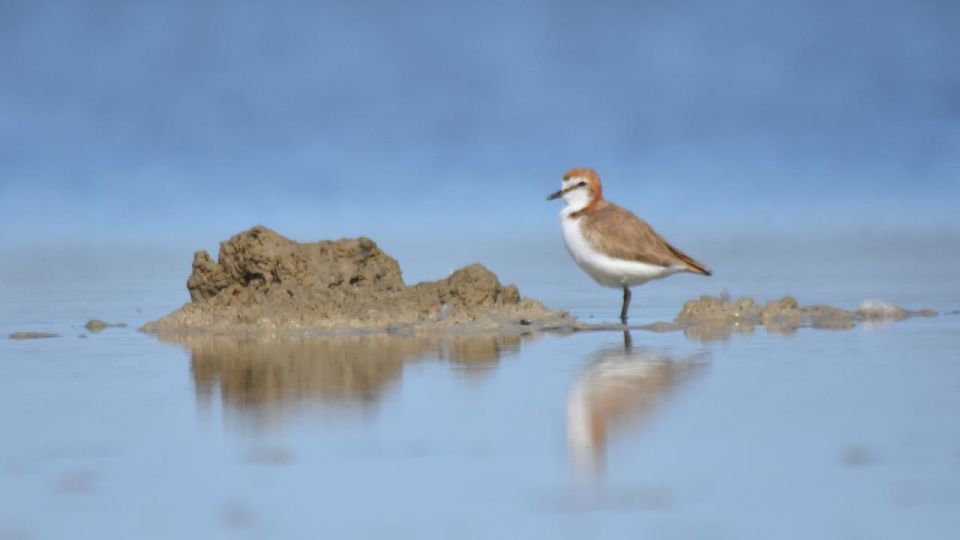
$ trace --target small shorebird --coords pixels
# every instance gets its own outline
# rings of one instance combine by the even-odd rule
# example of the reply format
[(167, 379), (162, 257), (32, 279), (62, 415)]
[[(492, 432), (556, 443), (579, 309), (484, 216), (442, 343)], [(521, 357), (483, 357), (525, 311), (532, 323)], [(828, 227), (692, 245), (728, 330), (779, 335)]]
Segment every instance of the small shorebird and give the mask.
[(710, 276), (711, 272), (708, 268), (668, 243), (648, 224), (629, 211), (603, 199), (601, 183), (598, 174), (591, 168), (573, 168), (565, 173), (560, 190), (549, 196), (547, 201), (562, 197), (566, 204), (561, 212), (562, 228), (566, 245), (576, 264), (602, 286), (623, 289), (623, 300), (620, 319), (625, 326), (631, 297), (630, 287), (681, 272), (687, 272)]

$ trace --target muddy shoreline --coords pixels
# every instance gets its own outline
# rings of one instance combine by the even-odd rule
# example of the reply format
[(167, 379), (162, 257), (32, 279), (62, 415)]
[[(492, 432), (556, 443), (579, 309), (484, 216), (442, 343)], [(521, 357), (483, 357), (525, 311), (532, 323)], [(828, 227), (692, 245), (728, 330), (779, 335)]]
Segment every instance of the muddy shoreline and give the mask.
[(761, 326), (774, 333), (791, 333), (803, 328), (846, 330), (863, 323), (877, 323), (938, 315), (931, 310), (911, 311), (880, 300), (870, 300), (851, 310), (825, 305), (802, 306), (791, 295), (759, 306), (753, 298), (731, 299), (725, 296), (704, 296), (686, 302), (674, 321), (632, 325), (583, 322), (562, 311), (551, 310), (535, 299), (523, 298), (515, 285), (502, 285), (496, 275), (478, 263), (470, 265), (441, 280), (405, 285), (398, 263), (367, 237), (300, 244), (259, 225), (222, 242), (216, 263), (204, 250), (195, 254), (187, 287), (192, 300), (177, 310), (140, 328), (143, 332), (156, 335), (275, 336), (327, 336), (381, 333), (397, 335), (445, 334), (450, 335), (520, 335), (534, 333), (569, 333), (582, 331), (629, 330), (660, 332), (683, 332), (689, 337), (704, 340), (724, 339), (733, 333), (748, 333)]

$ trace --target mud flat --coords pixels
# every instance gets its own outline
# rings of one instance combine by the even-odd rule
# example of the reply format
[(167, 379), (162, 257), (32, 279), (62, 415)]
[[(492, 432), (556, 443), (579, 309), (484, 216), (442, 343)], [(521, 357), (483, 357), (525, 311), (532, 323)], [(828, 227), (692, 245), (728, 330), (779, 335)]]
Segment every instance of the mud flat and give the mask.
[(899, 321), (915, 317), (933, 317), (939, 314), (931, 309), (909, 310), (882, 300), (867, 300), (854, 310), (849, 310), (827, 305), (800, 306), (797, 300), (789, 295), (761, 306), (753, 298), (747, 297), (736, 299), (705, 295), (697, 299), (686, 302), (672, 325), (668, 323), (649, 325), (645, 328), (656, 331), (681, 330), (689, 337), (707, 341), (724, 339), (733, 333), (752, 333), (758, 325), (765, 327), (768, 332), (790, 334), (801, 328), (810, 328), (828, 330), (849, 330), (861, 323), (881, 324)]
[[(187, 286), (192, 301), (172, 313), (143, 327), (144, 332), (156, 334), (271, 335), (394, 333), (411, 334), (434, 332), (455, 335), (488, 334), (524, 334), (543, 331), (562, 333), (589, 330), (623, 330), (621, 324), (592, 324), (578, 321), (566, 312), (550, 310), (536, 300), (523, 298), (515, 285), (502, 285), (494, 274), (478, 263), (458, 270), (445, 279), (411, 285), (404, 284), (398, 263), (367, 238), (301, 243), (294, 242), (260, 225), (221, 243), (217, 262), (204, 251), (196, 252)], [(827, 305), (801, 306), (791, 295), (760, 305), (752, 298), (731, 299), (725, 296), (704, 296), (686, 302), (675, 320), (629, 327), (633, 329), (657, 332), (683, 331), (688, 337), (705, 341), (725, 339), (733, 333), (751, 333), (759, 325), (774, 333), (791, 333), (801, 328), (845, 330), (862, 323), (879, 324), (916, 317), (937, 316), (931, 309), (913, 311), (879, 300), (866, 301), (854, 311)]]
[(478, 263), (455, 271), (446, 279), (407, 286), (403, 281), (398, 263), (367, 238), (301, 243), (294, 242), (261, 225), (222, 242), (216, 263), (205, 251), (196, 252), (187, 286), (192, 302), (158, 320), (146, 324), (143, 331), (156, 334), (183, 333), (244, 334), (340, 333), (441, 331), (451, 333), (521, 333), (549, 329), (572, 329), (578, 322), (566, 313), (550, 310), (535, 300), (523, 298), (515, 285), (502, 285), (494, 274)]

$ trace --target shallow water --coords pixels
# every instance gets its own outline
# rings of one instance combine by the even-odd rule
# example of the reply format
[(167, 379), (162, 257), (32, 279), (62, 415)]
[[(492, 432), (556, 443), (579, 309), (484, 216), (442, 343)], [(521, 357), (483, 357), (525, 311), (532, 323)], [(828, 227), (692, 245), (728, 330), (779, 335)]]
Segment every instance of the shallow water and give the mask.
[[(802, 329), (791, 335), (768, 334), (762, 327), (718, 341), (644, 332), (443, 339), (384, 336), (297, 339), (276, 343), (199, 338), (169, 343), (136, 332), (138, 325), (175, 307), (186, 296), (182, 290), (143, 287), (120, 290), (92, 286), (74, 289), (3, 289), (0, 307), (0, 335), (20, 330), (57, 332), (60, 338), (0, 343), (0, 538), (372, 537), (945, 538), (960, 533), (960, 355), (960, 316), (944, 316), (844, 331)], [(678, 280), (675, 285), (645, 288), (634, 319), (668, 319), (699, 282)], [(774, 295), (792, 292), (806, 304), (833, 290), (884, 292), (887, 281), (849, 279), (847, 288), (820, 277), (825, 289), (794, 281), (788, 290), (743, 278)], [(907, 307), (949, 308), (956, 284), (930, 281), (907, 288)], [(618, 307), (576, 304), (578, 296), (553, 289), (549, 302), (583, 306), (575, 314), (608, 320)], [(90, 335), (81, 324), (94, 316), (131, 325)]]

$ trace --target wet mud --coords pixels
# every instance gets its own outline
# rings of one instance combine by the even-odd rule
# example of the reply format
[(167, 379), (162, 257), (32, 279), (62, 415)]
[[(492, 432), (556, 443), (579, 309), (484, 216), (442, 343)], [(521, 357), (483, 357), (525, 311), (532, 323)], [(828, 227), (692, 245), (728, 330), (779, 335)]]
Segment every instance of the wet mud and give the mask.
[(41, 339), (58, 337), (59, 335), (55, 333), (24, 331), (17, 331), (8, 335), (8, 339), (15, 340), (20, 340)]
[[(565, 312), (550, 310), (536, 300), (522, 297), (516, 285), (502, 285), (496, 275), (478, 263), (466, 266), (442, 280), (405, 285), (398, 262), (367, 238), (298, 243), (260, 225), (222, 242), (216, 263), (205, 251), (196, 252), (187, 286), (192, 301), (142, 329), (153, 334), (267, 335), (345, 335), (381, 332), (391, 334), (499, 335), (623, 329), (619, 324), (582, 322)], [(801, 328), (848, 330), (862, 323), (892, 322), (938, 314), (928, 309), (912, 311), (881, 300), (869, 300), (852, 310), (823, 304), (803, 306), (791, 295), (760, 305), (755, 299), (705, 295), (685, 303), (674, 321), (633, 326), (629, 329), (659, 332), (682, 331), (689, 337), (703, 341), (726, 339), (734, 333), (751, 333), (760, 326), (773, 333), (792, 333)]]
[(724, 296), (705, 296), (686, 302), (674, 322), (674, 326), (660, 328), (682, 331), (689, 337), (703, 341), (709, 341), (726, 339), (734, 333), (747, 334), (753, 333), (757, 327), (763, 326), (768, 332), (790, 334), (802, 328), (810, 328), (828, 330), (849, 330), (862, 323), (896, 322), (915, 317), (933, 317), (939, 314), (931, 309), (909, 310), (882, 300), (867, 300), (856, 309), (850, 310), (822, 304), (801, 306), (794, 297), (787, 295), (778, 300), (768, 302), (761, 306), (753, 298), (745, 297), (734, 300)]
[(207, 332), (216, 333), (285, 333), (303, 331), (367, 331), (414, 332), (424, 330), (440, 330), (451, 332), (523, 333), (554, 326), (572, 326), (576, 321), (564, 312), (550, 310), (535, 300), (522, 298), (517, 286), (501, 284), (496, 275), (481, 265), (474, 264), (453, 272), (448, 278), (409, 286), (404, 283), (398, 263), (367, 238), (301, 243), (290, 240), (264, 227), (256, 227), (222, 242), (216, 263), (203, 251), (196, 253), (187, 286), (192, 301), (178, 310), (143, 327), (147, 333)]

